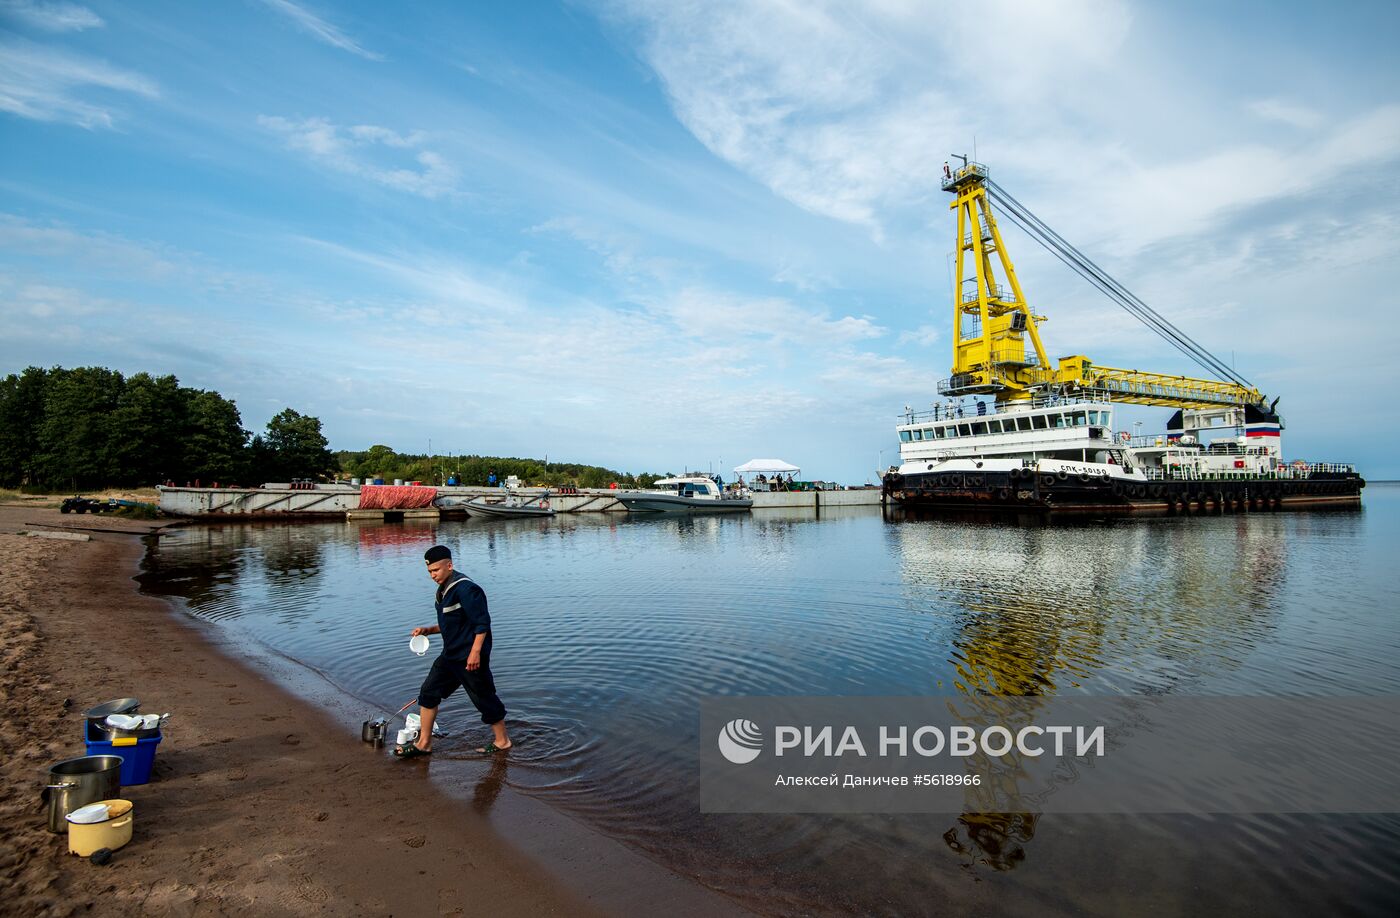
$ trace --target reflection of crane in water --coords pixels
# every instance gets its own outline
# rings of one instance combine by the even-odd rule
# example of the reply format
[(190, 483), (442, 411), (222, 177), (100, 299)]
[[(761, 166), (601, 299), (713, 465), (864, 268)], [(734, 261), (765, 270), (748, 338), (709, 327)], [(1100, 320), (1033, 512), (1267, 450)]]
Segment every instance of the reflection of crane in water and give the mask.
[[(957, 631), (948, 638), (955, 688), (974, 707), (999, 697), (1051, 696), (1092, 683), (1101, 690), (1171, 692), (1181, 685), (1232, 670), (1272, 628), (1273, 596), (1283, 581), (1284, 522), (1275, 517), (1244, 518), (1232, 529), (1143, 525), (1016, 528), (1013, 524), (968, 526), (947, 520), (899, 523), (895, 533), (904, 579), (917, 606), (930, 602), (956, 610)], [(1038, 813), (966, 812), (942, 835), (947, 846), (974, 864), (1008, 871), (1023, 861), (1040, 819)]]

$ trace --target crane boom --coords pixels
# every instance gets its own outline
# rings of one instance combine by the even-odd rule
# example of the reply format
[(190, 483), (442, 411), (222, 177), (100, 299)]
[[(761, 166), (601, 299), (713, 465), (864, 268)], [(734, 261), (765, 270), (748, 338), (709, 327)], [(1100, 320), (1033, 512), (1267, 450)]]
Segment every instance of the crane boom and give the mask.
[[(956, 196), (958, 244), (956, 262), (957, 283), (954, 312), (954, 358), (951, 377), (939, 384), (940, 394), (991, 394), (999, 401), (1019, 401), (1045, 390), (1090, 393), (1119, 402), (1182, 408), (1208, 408), (1267, 404), (1264, 395), (1246, 379), (1126, 289), (991, 180), (984, 164), (968, 162), (944, 179), (943, 188)], [(1030, 311), (990, 206), (992, 199), (1009, 218), (1061, 260), (1217, 379), (1199, 378), (1098, 366), (1082, 355), (1066, 357), (1051, 365), (1039, 336), (1039, 324), (1047, 320)]]

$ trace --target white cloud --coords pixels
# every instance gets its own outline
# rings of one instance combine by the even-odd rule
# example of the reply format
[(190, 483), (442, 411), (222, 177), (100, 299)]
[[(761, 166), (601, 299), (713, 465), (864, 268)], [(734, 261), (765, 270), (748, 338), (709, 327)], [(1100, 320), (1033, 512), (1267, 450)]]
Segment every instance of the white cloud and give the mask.
[(61, 2), (35, 2), (31, 0), (4, 0), (0, 5), (0, 15), (12, 17), (29, 25), (52, 32), (80, 31), (85, 29), (102, 27), (106, 24), (98, 15), (88, 8), (73, 3)]
[[(706, 3), (623, 3), (620, 8), (646, 25), (645, 57), (661, 78), (678, 118), (708, 148), (805, 210), (868, 227), (877, 239), (882, 236), (884, 212), (936, 193), (938, 171), (950, 145), (966, 143), (977, 130), (977, 107), (967, 96), (969, 85), (978, 93), (1024, 104), (1067, 90), (1110, 66), (1127, 32), (1129, 19), (1121, 4), (1108, 0), (1088, 0), (1040, 5), (1009, 2), (933, 5), (892, 0), (862, 7), (836, 3), (761, 3), (722, 7)], [(973, 35), (994, 36), (995, 62), (988, 62), (987, 42), (969, 39)]]
[(103, 127), (110, 128), (114, 125), (113, 111), (89, 96), (95, 92), (108, 91), (152, 98), (160, 94), (155, 82), (142, 75), (110, 65), (105, 62), (26, 42), (11, 42), (0, 46), (0, 110), (36, 120), (68, 122), (87, 128)]
[(9, 324), (35, 320), (46, 322), (53, 320), (65, 320), (114, 310), (112, 302), (71, 287), (40, 283), (27, 283), (16, 285), (8, 278), (0, 278), (0, 317), (4, 317)]
[[(1389, 161), (1400, 155), (1400, 119), (1394, 106), (1380, 105), (1335, 124), (1301, 104), (1280, 98), (1230, 101), (1223, 91), (1208, 114), (1195, 86), (1179, 87), (1179, 74), (1160, 62), (1130, 58), (1152, 48), (1154, 35), (1134, 36), (1132, 6), (1123, 0), (1072, 0), (1048, 4), (995, 0), (976, 4), (889, 0), (869, 4), (760, 2), (740, 5), (619, 0), (613, 6), (627, 22), (642, 24), (642, 56), (660, 77), (677, 118), (711, 151), (791, 202), (813, 213), (866, 227), (880, 241), (892, 223), (939, 205), (938, 175), (944, 158), (979, 138), (996, 175), (1016, 174), (1026, 195), (1071, 239), (1128, 254), (1163, 239), (1199, 232), (1223, 214), (1309, 191), (1338, 169)], [(1133, 144), (1127, 139), (1151, 133), (1141, 125), (1125, 128), (1124, 110), (1136, 117), (1183, 110), (1205, 125), (1217, 114), (1234, 129), (1215, 132), (1224, 142), (1185, 145)], [(1264, 121), (1287, 124), (1312, 138), (1282, 142), (1241, 129), (1236, 113), (1243, 109)]]
[(170, 253), (109, 234), (80, 232), (59, 224), (39, 224), (14, 215), (0, 213), (0, 251), (47, 259), (61, 259), (84, 265), (88, 269), (120, 269), (124, 274), (150, 278), (168, 277), (180, 270)]
[(335, 26), (312, 13), (305, 8), (288, 0), (262, 0), (268, 7), (288, 17), (306, 32), (323, 43), (374, 61), (384, 61), (383, 56), (365, 49)]
[(1300, 129), (1313, 129), (1323, 124), (1323, 116), (1318, 112), (1309, 108), (1278, 99), (1255, 100), (1247, 106), (1248, 111), (1265, 120), (1280, 122)]
[(854, 390), (869, 390), (882, 393), (889, 393), (891, 397), (902, 397), (907, 394), (928, 391), (931, 380), (927, 370), (912, 367), (902, 358), (868, 352), (843, 351), (827, 357), (817, 378), (823, 384), (834, 387), (848, 396)]
[(930, 324), (924, 324), (915, 329), (901, 333), (898, 339), (900, 345), (913, 344), (923, 347), (930, 347), (940, 342), (943, 335), (937, 326)]
[(577, 217), (555, 217), (527, 229), (525, 233), (537, 235), (559, 234), (575, 240), (600, 257), (604, 268), (614, 277), (621, 280), (667, 280), (679, 273), (677, 262), (671, 259), (642, 254), (643, 244), (636, 238)]
[(1053, 209), (1092, 215), (1098, 229), (1081, 224), (1079, 230), (1116, 255), (1132, 254), (1160, 240), (1196, 233), (1210, 233), (1217, 222), (1230, 213), (1269, 202), (1304, 194), (1332, 183), (1349, 170), (1390, 162), (1400, 156), (1400, 105), (1385, 105), (1316, 133), (1316, 144), (1277, 149), (1258, 143), (1243, 144), (1209, 152), (1191, 159), (1145, 163), (1115, 155), (1115, 162), (1087, 163), (1085, 168), (1102, 179), (1084, 188), (1076, 209), (1057, 203)]
[(412, 312), (404, 316), (420, 323), (438, 323), (450, 316), (502, 315), (517, 316), (526, 308), (525, 298), (507, 288), (508, 279), (484, 277), (485, 273), (448, 259), (403, 252), (374, 252), (359, 250), (318, 239), (300, 237), (298, 241), (328, 253), (340, 259), (362, 265), (404, 284), (411, 298)]
[[(457, 171), (443, 156), (431, 150), (421, 149), (426, 137), (421, 131), (405, 135), (383, 127), (368, 125), (341, 127), (321, 117), (295, 121), (283, 117), (261, 115), (257, 120), (261, 126), (282, 136), (289, 148), (306, 154), (314, 161), (346, 174), (362, 177), (384, 186), (430, 199), (456, 194)], [(381, 149), (410, 151), (417, 169), (386, 161)]]
[(804, 293), (818, 292), (840, 286), (835, 277), (827, 271), (813, 268), (807, 265), (797, 263), (787, 258), (781, 258), (777, 269), (771, 278), (773, 282), (789, 285)]
[(772, 343), (782, 342), (815, 348), (882, 337), (887, 331), (868, 317), (843, 316), (833, 319), (828, 313), (809, 310), (781, 297), (753, 297), (696, 287), (655, 295), (649, 299), (649, 307), (654, 314), (666, 317), (682, 334), (692, 338), (707, 339), (717, 334), (737, 334)]

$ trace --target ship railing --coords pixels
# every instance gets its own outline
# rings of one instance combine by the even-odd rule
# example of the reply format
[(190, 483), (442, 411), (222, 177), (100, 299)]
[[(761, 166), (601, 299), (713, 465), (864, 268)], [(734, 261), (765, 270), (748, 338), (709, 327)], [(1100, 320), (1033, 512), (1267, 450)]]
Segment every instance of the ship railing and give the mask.
[(985, 179), (989, 176), (988, 168), (983, 164), (975, 162), (968, 162), (967, 164), (951, 170), (951, 176), (943, 179), (941, 186), (943, 190), (950, 190), (970, 179), (978, 177)]
[(1196, 443), (1187, 444), (1171, 440), (1164, 435), (1128, 436), (1126, 431), (1119, 431), (1114, 435), (1118, 443), (1137, 449), (1168, 448), (1190, 450), (1193, 454), (1206, 457), (1213, 456), (1263, 456), (1268, 455), (1267, 447), (1251, 446), (1242, 446), (1236, 443), (1217, 442), (1203, 445)]
[[(1014, 410), (1008, 405), (999, 405), (989, 400), (982, 403), (988, 407), (985, 416), (997, 417), (1022, 413), (1025, 408), (1037, 409), (1042, 408), (1105, 404), (1102, 400), (1090, 397), (1057, 395), (1053, 396), (1038, 396), (1026, 401), (1016, 402)], [(936, 408), (904, 413), (898, 416), (903, 424), (913, 424), (928, 420), (945, 421), (980, 417), (975, 403), (968, 405), (954, 398), (952, 408), (940, 404)], [(953, 383), (962, 384), (963, 376), (939, 382), (939, 391), (954, 387)], [(963, 414), (957, 415), (960, 406)]]
[(1144, 472), (1150, 480), (1164, 480), (1218, 481), (1246, 479), (1293, 480), (1306, 479), (1316, 473), (1355, 474), (1355, 465), (1346, 463), (1309, 463), (1299, 461), (1261, 471), (1248, 469), (1208, 471), (1190, 467), (1145, 468)]
[(1044, 395), (1032, 397), (1029, 402), (1029, 406), (1033, 409), (1084, 404), (1102, 404), (1104, 400), (1082, 395)]
[(1173, 444), (1163, 435), (1130, 436), (1124, 440), (1123, 435), (1126, 431), (1120, 431), (1113, 436), (1116, 441), (1130, 448), (1143, 449), (1172, 446)]
[[(985, 284), (986, 297), (988, 301), (998, 301), (1010, 304), (1016, 302), (1014, 294), (1010, 294), (1002, 284), (997, 283)], [(980, 300), (978, 287), (974, 278), (971, 282), (965, 280), (961, 298), (960, 307), (976, 307), (980, 305)]]
[(1150, 468), (1144, 470), (1148, 478), (1154, 480), (1219, 481), (1268, 478), (1278, 477), (1267, 471), (1262, 472), (1255, 470), (1244, 469), (1209, 471), (1192, 468), (1179, 467), (1164, 469)]
[(1287, 464), (1288, 472), (1295, 473), (1293, 477), (1305, 478), (1315, 473), (1354, 474), (1356, 470), (1353, 463), (1341, 463), (1325, 462), (1311, 463), (1301, 460), (1297, 460)]

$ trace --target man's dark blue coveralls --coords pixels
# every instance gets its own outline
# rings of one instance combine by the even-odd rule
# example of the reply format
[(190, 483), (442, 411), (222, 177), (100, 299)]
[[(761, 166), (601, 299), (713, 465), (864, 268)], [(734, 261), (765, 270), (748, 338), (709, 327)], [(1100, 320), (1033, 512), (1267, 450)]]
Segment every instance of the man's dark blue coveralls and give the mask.
[[(482, 722), (489, 725), (503, 721), (507, 711), (498, 696), (489, 666), (492, 640), (486, 595), (480, 586), (464, 575), (454, 572), (452, 579), (438, 587), (435, 603), (438, 627), (443, 641), (443, 650), (432, 666), (420, 690), (418, 704), (425, 708), (436, 709), (459, 685), (463, 687), (481, 715)], [(467, 661), (477, 634), (485, 634), (480, 653), (480, 666), (474, 670), (467, 670)]]

